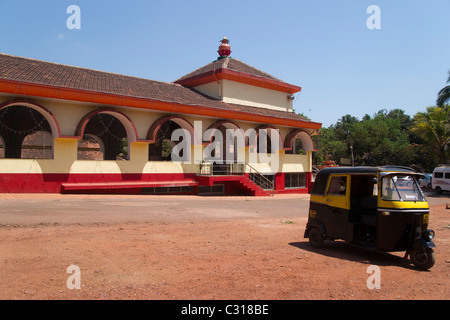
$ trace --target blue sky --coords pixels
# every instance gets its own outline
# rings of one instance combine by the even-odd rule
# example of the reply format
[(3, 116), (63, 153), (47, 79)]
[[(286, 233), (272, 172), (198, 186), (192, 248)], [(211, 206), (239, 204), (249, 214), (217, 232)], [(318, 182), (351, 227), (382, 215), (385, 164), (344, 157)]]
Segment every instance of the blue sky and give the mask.
[[(294, 109), (327, 127), (348, 113), (359, 118), (367, 114), (372, 115), (382, 109), (402, 108), (410, 116), (435, 104), (437, 92), (445, 86), (450, 68), (450, 1), (383, 0), (251, 1), (246, 0), (208, 1), (191, 0), (187, 1), (108, 1), (62, 0), (48, 1), (0, 0), (0, 52), (26, 57), (168, 82), (172, 81), (216, 59), (220, 39), (225, 36), (229, 39), (232, 51), (231, 56), (288, 82), (303, 88), (294, 101)], [(81, 30), (69, 30), (65, 22), (71, 15), (66, 12), (68, 5), (79, 5), (81, 12)], [(371, 4), (380, 7), (380, 29), (368, 29), (365, 22), (372, 14), (365, 12)]]

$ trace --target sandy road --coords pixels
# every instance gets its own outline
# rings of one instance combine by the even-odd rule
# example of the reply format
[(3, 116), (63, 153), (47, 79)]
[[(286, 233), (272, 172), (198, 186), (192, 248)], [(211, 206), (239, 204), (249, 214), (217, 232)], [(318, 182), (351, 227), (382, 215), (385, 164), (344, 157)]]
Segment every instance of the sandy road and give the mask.
[(305, 216), (308, 208), (309, 195), (277, 195), (273, 197), (212, 197), (190, 196), (164, 196), (102, 195), (70, 195), (48, 194), (44, 195), (34, 194), (11, 195), (2, 194), (0, 198), (0, 225), (66, 224), (76, 223), (80, 224), (107, 223), (144, 222), (162, 223), (187, 222), (205, 220), (224, 220), (233, 219), (275, 217), (280, 219), (284, 216)]
[[(395, 300), (450, 299), (450, 211), (445, 207), (449, 197), (431, 197), (430, 227), (436, 231), (436, 265), (428, 272), (417, 271), (409, 262), (402, 259), (403, 253), (386, 254), (355, 248), (341, 241), (331, 242), (322, 250), (314, 250), (303, 237), (307, 217), (308, 195), (281, 195), (269, 198), (237, 197), (188, 197), (30, 195), (0, 195), (0, 299), (95, 299), (206, 300), (248, 300), (308, 300), (313, 299), (352, 300), (356, 299)], [(77, 265), (81, 271), (81, 289), (72, 290), (67, 287), (68, 275), (66, 271), (69, 265)], [(371, 290), (367, 288), (368, 268), (372, 265), (379, 266), (381, 273), (381, 290)]]

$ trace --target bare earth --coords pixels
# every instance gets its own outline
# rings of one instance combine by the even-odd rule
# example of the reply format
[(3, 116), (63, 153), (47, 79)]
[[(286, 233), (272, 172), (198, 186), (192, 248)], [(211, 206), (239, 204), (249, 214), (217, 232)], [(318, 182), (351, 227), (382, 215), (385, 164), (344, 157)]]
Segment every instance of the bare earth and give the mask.
[[(381, 300), (386, 299), (450, 299), (450, 285), (450, 210), (442, 203), (431, 206), (430, 225), (436, 232), (436, 265), (429, 271), (419, 271), (413, 268), (411, 262), (402, 260), (404, 252), (386, 254), (359, 249), (340, 242), (331, 242), (322, 250), (313, 249), (303, 237), (309, 195), (278, 196), (266, 198), (225, 197), (145, 196), (6, 195), (0, 195), (0, 299), (94, 299), (213, 300), (270, 299), (283, 300), (332, 299), (338, 300), (369, 299)], [(371, 264), (379, 266), (381, 271), (381, 289), (367, 288), (368, 268)], [(81, 289), (68, 289), (66, 281), (72, 275), (66, 272), (70, 264), (80, 267)]]

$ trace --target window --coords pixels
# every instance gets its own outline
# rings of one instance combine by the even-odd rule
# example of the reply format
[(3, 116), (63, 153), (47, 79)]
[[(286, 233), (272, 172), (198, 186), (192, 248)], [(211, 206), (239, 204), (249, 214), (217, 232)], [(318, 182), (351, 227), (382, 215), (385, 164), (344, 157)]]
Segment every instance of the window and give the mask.
[(434, 178), (443, 178), (443, 172), (435, 172), (434, 174)]
[(301, 138), (294, 138), (292, 144), (292, 149), (290, 150), (286, 150), (285, 152), (286, 154), (305, 155), (306, 153), (304, 150), (303, 146), (303, 142)]
[(21, 159), (53, 159), (53, 138), (51, 133), (46, 131), (35, 131), (25, 137), (22, 143), (21, 150)]
[(424, 201), (423, 195), (414, 177), (405, 175), (390, 175), (383, 177), (382, 183), (382, 197), (384, 200), (403, 201)]
[(345, 195), (346, 191), (347, 179), (347, 177), (343, 176), (336, 176), (331, 179), (327, 195)]
[(294, 188), (305, 188), (306, 186), (306, 173), (285, 173), (285, 189)]

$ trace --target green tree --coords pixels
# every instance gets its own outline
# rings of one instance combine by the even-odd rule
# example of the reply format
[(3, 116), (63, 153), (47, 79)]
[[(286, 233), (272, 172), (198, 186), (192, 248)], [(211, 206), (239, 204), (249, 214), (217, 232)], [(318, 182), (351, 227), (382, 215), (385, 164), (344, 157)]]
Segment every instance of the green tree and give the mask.
[(405, 165), (408, 161), (408, 154), (404, 152), (405, 148), (409, 145), (409, 140), (408, 133), (404, 128), (407, 124), (408, 118), (402, 110), (396, 109), (389, 112), (385, 110), (381, 110), (377, 113), (372, 118), (366, 115), (362, 121), (355, 125), (353, 133), (355, 160), (357, 164), (376, 165), (385, 165), (390, 164)]
[(350, 154), (350, 147), (352, 139), (351, 135), (353, 126), (360, 120), (350, 115), (345, 115), (335, 124), (327, 128), (323, 128), (319, 131), (319, 135), (313, 137), (314, 143), (318, 148), (318, 153), (315, 158), (323, 160), (335, 160), (338, 164), (341, 158), (348, 158)]
[(161, 150), (161, 157), (165, 160), (169, 160), (171, 159), (172, 147), (172, 146), (169, 139), (164, 139), (163, 141), (162, 139)]
[[(406, 150), (410, 142), (410, 137), (409, 128), (412, 122), (410, 116), (406, 115), (403, 110), (398, 109), (394, 109), (390, 111), (384, 109), (377, 112), (373, 117), (366, 115), (360, 120), (350, 115), (345, 115), (334, 124), (327, 128), (322, 128), (315, 142), (319, 150), (315, 159), (334, 160), (339, 164), (350, 164), (352, 157), (352, 150), (356, 165), (382, 165), (387, 164), (408, 165), (411, 161), (413, 153)], [(341, 159), (347, 159), (346, 163), (342, 163)]]
[[(444, 104), (450, 100), (450, 85), (447, 85), (439, 91), (437, 101), (436, 103), (438, 107), (444, 107)], [(448, 72), (449, 76), (447, 82), (448, 84), (450, 81), (450, 71)]]
[(438, 163), (446, 164), (449, 157), (450, 131), (450, 107), (448, 104), (443, 107), (439, 107), (435, 106), (427, 108), (426, 112), (420, 112), (415, 115), (413, 120), (413, 124), (410, 131), (422, 139), (423, 143), (415, 145), (416, 149), (425, 152), (431, 151)]
[(118, 154), (116, 158), (121, 159), (127, 159), (128, 155), (128, 144), (127, 137), (125, 137), (121, 139), (118, 144), (117, 149)]

